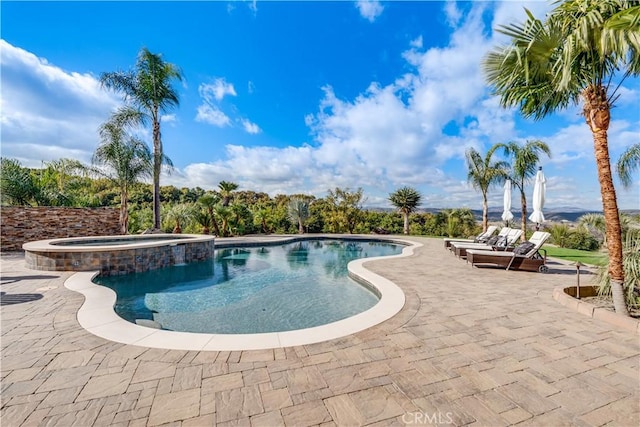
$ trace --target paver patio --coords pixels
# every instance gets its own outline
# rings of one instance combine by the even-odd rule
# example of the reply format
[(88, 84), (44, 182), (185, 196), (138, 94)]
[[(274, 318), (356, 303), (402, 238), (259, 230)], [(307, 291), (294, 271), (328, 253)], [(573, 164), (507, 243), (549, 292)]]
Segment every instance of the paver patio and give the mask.
[(188, 426), (433, 425), (531, 425), (640, 426), (640, 336), (560, 306), (552, 297), (554, 287), (575, 285), (575, 267), (551, 261), (549, 274), (474, 268), (444, 250), (440, 239), (410, 237), (424, 244), (411, 257), (367, 262), (367, 268), (395, 282), (406, 293), (406, 303), (400, 313), (386, 322), (351, 336), (315, 344), (270, 350), (205, 352), (153, 349), (110, 342), (84, 331), (75, 318), (84, 296), (63, 287), (71, 273), (26, 270), (23, 255), (9, 254), (2, 255), (1, 420), (3, 426), (104, 426)]

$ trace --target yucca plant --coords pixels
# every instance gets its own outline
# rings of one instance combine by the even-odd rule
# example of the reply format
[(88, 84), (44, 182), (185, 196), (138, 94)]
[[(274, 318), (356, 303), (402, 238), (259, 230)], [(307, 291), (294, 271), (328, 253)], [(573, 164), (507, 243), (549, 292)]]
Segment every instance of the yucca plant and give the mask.
[(552, 240), (554, 244), (562, 248), (566, 247), (573, 232), (567, 224), (555, 224), (550, 227), (546, 229), (551, 235)]
[(208, 211), (204, 208), (199, 209), (194, 209), (193, 215), (193, 219), (202, 227), (202, 233), (206, 235), (210, 234), (211, 227), (213, 222), (212, 218)]
[(189, 204), (178, 204), (171, 207), (167, 212), (166, 217), (167, 221), (169, 221), (174, 225), (173, 230), (173, 234), (178, 234), (182, 233), (182, 229), (187, 226), (188, 222), (192, 219), (193, 215), (193, 206)]
[[(624, 289), (627, 305), (630, 307), (640, 308), (640, 224), (636, 224), (629, 228), (625, 234), (625, 238), (623, 242), (623, 265), (625, 276)], [(610, 277), (608, 271), (607, 266), (601, 266), (598, 270), (595, 280), (599, 288), (599, 295), (602, 296), (610, 297), (612, 293), (610, 282)]]

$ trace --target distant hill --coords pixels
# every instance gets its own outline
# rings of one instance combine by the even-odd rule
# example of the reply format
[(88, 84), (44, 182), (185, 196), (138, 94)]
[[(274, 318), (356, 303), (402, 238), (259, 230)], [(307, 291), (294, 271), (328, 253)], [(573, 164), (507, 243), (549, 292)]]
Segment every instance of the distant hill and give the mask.
[[(546, 221), (555, 222), (561, 222), (563, 221), (576, 222), (578, 218), (585, 214), (592, 213), (602, 213), (602, 211), (591, 211), (578, 208), (568, 207), (559, 207), (561, 208), (545, 209), (543, 211)], [(489, 222), (495, 222), (502, 221), (502, 209), (495, 209), (489, 209)], [(425, 209), (419, 209), (418, 212), (438, 213), (446, 209), (442, 208), (427, 208)], [(520, 207), (511, 210), (515, 218), (511, 221), (521, 222)], [(478, 221), (482, 221), (482, 210), (471, 209)], [(370, 207), (366, 209), (390, 212), (395, 209), (390, 208), (380, 208)], [(640, 210), (624, 210), (621, 212), (633, 215), (640, 214)], [(532, 208), (528, 207), (528, 214), (532, 213)]]

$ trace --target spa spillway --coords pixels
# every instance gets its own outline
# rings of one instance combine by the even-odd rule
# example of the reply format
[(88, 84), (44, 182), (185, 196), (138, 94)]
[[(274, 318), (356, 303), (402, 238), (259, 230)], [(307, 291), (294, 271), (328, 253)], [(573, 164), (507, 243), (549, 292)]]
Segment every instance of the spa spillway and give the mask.
[(214, 255), (214, 237), (206, 235), (149, 234), (144, 235), (102, 236), (52, 239), (29, 242), (23, 245), (27, 267), (35, 270), (56, 271), (94, 271), (99, 270), (101, 274), (106, 276), (148, 271), (160, 268), (212, 259)]

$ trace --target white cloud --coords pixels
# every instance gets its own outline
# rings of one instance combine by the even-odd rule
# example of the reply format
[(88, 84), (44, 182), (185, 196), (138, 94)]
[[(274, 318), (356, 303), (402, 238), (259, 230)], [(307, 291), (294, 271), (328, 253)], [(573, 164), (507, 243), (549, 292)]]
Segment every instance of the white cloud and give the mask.
[(20, 160), (24, 166), (39, 167), (42, 161), (55, 160), (64, 157), (73, 157), (84, 162), (88, 162), (98, 143), (97, 127), (106, 120), (119, 103), (118, 97), (101, 89), (99, 81), (92, 75), (65, 71), (50, 64), (44, 59), (0, 39), (0, 65), (2, 69), (2, 90), (0, 94), (2, 133), (2, 156)]
[[(215, 78), (212, 83), (203, 83), (199, 85), (198, 90), (199, 94), (202, 99), (201, 105), (197, 107), (196, 121), (206, 123), (220, 127), (224, 127), (238, 124), (245, 132), (252, 134), (257, 134), (261, 132), (260, 127), (256, 124), (248, 119), (237, 116), (237, 109), (232, 105), (224, 110), (232, 110), (231, 116), (223, 110), (223, 99), (227, 96), (238, 96), (232, 83), (227, 82), (225, 78)], [(248, 90), (250, 94), (253, 90), (253, 83), (248, 81)]]
[(257, 124), (253, 123), (247, 119), (241, 119), (240, 121), (245, 131), (250, 134), (258, 134), (261, 130)]
[(457, 3), (451, 0), (447, 0), (444, 9), (447, 21), (451, 27), (456, 27), (460, 21), (463, 15), (461, 10), (457, 7)]
[(202, 104), (197, 109), (196, 121), (207, 123), (216, 126), (220, 127), (229, 126), (231, 121), (229, 117), (217, 107), (206, 104)]
[(168, 123), (174, 125), (177, 121), (176, 115), (174, 114), (167, 114), (161, 116), (161, 122), (164, 123)]
[(366, 19), (370, 22), (374, 22), (378, 16), (380, 16), (384, 9), (384, 5), (383, 7), (379, 0), (357, 0), (356, 4), (361, 16)]
[(410, 45), (412, 48), (421, 49), (423, 48), (423, 39), (422, 34), (415, 39), (410, 42)]
[[(191, 164), (176, 174), (167, 177), (167, 182), (172, 182), (174, 185), (197, 182), (201, 188), (215, 188), (221, 180), (231, 180), (240, 184), (241, 188), (252, 189), (256, 191), (264, 191), (273, 195), (299, 192), (311, 181), (316, 179), (315, 173), (318, 169), (312, 157), (312, 150), (310, 146), (279, 148), (259, 146), (250, 148), (236, 145), (226, 145), (227, 159), (208, 163), (197, 163)], [(329, 187), (321, 187), (320, 192), (325, 190)]]
[(215, 100), (216, 101), (220, 101), (227, 95), (233, 96), (237, 96), (236, 92), (234, 88), (233, 84), (227, 83), (224, 78), (217, 78), (211, 83), (201, 83), (198, 89), (200, 95), (206, 102), (211, 103)]

